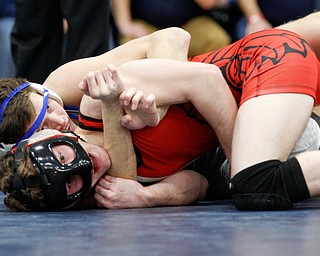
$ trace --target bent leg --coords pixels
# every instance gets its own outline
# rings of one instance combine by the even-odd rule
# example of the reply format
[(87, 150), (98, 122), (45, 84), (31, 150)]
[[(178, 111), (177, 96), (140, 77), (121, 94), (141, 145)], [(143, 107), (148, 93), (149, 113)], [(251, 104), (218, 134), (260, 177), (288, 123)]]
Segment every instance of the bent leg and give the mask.
[(308, 187), (309, 191), (311, 197), (320, 195), (320, 152), (318, 149), (317, 151), (305, 152), (298, 155), (296, 157), (300, 164), (306, 183)]
[(234, 177), (231, 181), (231, 191), (233, 200), (236, 207), (240, 210), (284, 210), (292, 208), (294, 203), (303, 200), (308, 199), (310, 195), (306, 182), (299, 163), (296, 158), (292, 158), (285, 162), (281, 162), (277, 160), (270, 160), (252, 166), (243, 170)]
[(294, 202), (309, 198), (308, 182), (309, 176), (305, 180), (303, 169), (295, 157), (287, 161), (289, 155), (293, 147), (302, 133), (307, 123), (312, 110), (313, 102), (312, 97), (302, 94), (272, 94), (250, 99), (243, 104), (239, 110), (235, 126), (232, 151), (232, 167), (231, 174), (232, 178), (231, 183), (234, 202), (237, 208), (241, 210), (282, 210), (291, 208)]
[(273, 160), (286, 161), (293, 147), (302, 133), (308, 121), (312, 111), (313, 105), (313, 101), (312, 97), (302, 94), (293, 94), (273, 94), (260, 96), (246, 101), (239, 109), (236, 121), (233, 140), (232, 153), (232, 169), (231, 175), (232, 177), (240, 171), (253, 165), (261, 162), (273, 159)]

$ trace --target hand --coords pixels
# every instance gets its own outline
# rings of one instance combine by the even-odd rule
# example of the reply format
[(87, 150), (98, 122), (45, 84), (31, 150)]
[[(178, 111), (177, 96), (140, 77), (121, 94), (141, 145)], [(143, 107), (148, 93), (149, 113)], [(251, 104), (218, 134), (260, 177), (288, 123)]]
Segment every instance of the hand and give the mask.
[(130, 37), (135, 38), (146, 36), (148, 33), (147, 29), (141, 24), (137, 22), (132, 22), (118, 27), (121, 35)]
[(99, 206), (102, 206), (109, 209), (134, 208), (148, 207), (146, 192), (144, 188), (141, 184), (136, 181), (125, 179), (113, 177), (106, 175), (101, 178), (96, 186), (95, 192), (95, 198), (97, 201)]
[(246, 32), (245, 30), (246, 35), (248, 35), (254, 32), (255, 32), (263, 30), (272, 28), (272, 26), (266, 19), (262, 18), (255, 22), (249, 23), (247, 23)]
[(120, 99), (120, 103), (124, 108), (126, 115), (123, 116), (121, 121), (123, 126), (127, 128), (132, 130), (141, 129), (147, 126), (156, 126), (160, 121), (160, 117), (156, 106), (154, 94), (149, 94), (146, 98), (141, 90), (139, 91), (135, 88), (131, 88), (123, 91), (119, 98)]
[(215, 8), (220, 8), (229, 6), (228, 5), (228, 0), (194, 0), (202, 9), (207, 10), (211, 10)]
[(83, 80), (79, 84), (79, 88), (87, 95), (94, 99), (99, 99), (104, 101), (108, 101), (117, 99), (121, 92), (123, 91), (124, 87), (123, 83), (120, 77), (116, 68), (112, 65), (106, 66), (108, 67), (101, 70), (93, 71), (89, 72)]

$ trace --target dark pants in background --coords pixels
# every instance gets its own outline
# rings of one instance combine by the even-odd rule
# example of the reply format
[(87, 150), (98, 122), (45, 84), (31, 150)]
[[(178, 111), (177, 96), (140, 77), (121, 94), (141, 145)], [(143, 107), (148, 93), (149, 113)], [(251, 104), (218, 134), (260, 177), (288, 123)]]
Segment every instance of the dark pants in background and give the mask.
[[(46, 0), (16, 0), (16, 21), (11, 35), (12, 51), (17, 71), (17, 77), (23, 77), (33, 82), (43, 83), (49, 74), (63, 63), (76, 59), (98, 55), (109, 50), (109, 41), (110, 5), (109, 0)], [(68, 30), (65, 32), (63, 28), (63, 17), (68, 21)]]

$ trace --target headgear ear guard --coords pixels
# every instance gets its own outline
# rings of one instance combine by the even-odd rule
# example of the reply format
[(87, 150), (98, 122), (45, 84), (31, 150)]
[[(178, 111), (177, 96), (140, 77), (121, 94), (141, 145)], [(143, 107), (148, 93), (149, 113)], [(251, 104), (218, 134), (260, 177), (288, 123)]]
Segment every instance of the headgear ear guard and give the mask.
[[(89, 193), (91, 187), (92, 175), (92, 164), (88, 155), (78, 142), (77, 138), (59, 134), (60, 135), (41, 140), (33, 144), (29, 145), (27, 140), (20, 143), (16, 149), (14, 160), (14, 176), (11, 190), (10, 192), (14, 191), (19, 194), (19, 199), (29, 207), (34, 210), (55, 210), (62, 209), (72, 204)], [(67, 145), (71, 147), (75, 150), (76, 156), (72, 162), (63, 165), (53, 154), (52, 149), (55, 145)], [(22, 178), (17, 171), (17, 170), (25, 156), (26, 153), (30, 158), (35, 168), (39, 175), (25, 178)], [(37, 205), (27, 196), (22, 191), (23, 189), (39, 186), (42, 190), (44, 195), (44, 206)], [(67, 195), (66, 184), (69, 178), (74, 175), (78, 175), (82, 178), (83, 184), (80, 190), (71, 195)]]

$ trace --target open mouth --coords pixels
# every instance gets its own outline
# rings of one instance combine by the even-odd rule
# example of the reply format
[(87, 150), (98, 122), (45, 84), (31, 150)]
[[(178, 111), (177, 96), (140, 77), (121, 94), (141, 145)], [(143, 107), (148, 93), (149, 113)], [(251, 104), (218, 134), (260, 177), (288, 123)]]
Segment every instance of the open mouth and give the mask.
[(93, 173), (95, 173), (99, 170), (99, 166), (98, 166), (96, 158), (90, 154), (89, 153), (90, 161), (91, 159)]

